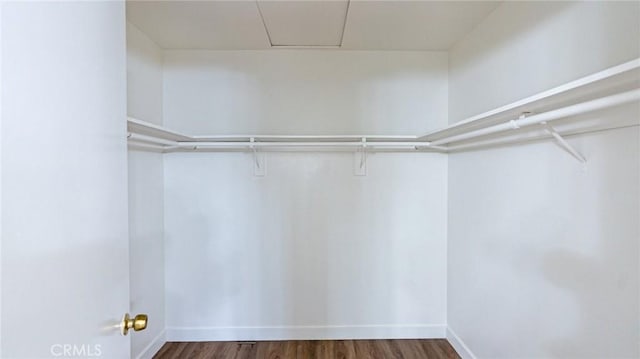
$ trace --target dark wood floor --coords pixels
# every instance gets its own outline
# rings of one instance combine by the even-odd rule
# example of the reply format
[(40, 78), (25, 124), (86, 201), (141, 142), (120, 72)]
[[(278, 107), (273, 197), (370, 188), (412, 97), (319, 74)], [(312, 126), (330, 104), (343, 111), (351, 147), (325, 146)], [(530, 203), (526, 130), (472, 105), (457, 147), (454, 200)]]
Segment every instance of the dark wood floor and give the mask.
[(438, 359), (456, 359), (460, 358), (448, 341), (444, 339), (425, 339), (421, 340), (364, 340), (288, 341), (236, 342), (167, 342), (154, 357), (158, 359), (202, 359), (206, 358), (235, 359), (251, 358), (286, 359), (305, 359), (309, 358), (326, 359), (331, 358), (344, 359), (348, 358), (369, 359), (401, 359), (419, 358)]

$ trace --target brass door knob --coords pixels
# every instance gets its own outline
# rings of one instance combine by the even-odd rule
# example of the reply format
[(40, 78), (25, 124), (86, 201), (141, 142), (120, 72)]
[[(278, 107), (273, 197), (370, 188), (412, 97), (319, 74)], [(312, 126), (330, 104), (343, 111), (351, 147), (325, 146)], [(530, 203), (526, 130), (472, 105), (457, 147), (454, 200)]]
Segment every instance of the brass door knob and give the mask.
[(132, 329), (135, 331), (139, 331), (144, 330), (147, 326), (148, 316), (145, 314), (139, 314), (132, 318), (126, 312), (122, 321), (121, 325), (121, 329), (122, 335), (127, 335), (130, 329)]

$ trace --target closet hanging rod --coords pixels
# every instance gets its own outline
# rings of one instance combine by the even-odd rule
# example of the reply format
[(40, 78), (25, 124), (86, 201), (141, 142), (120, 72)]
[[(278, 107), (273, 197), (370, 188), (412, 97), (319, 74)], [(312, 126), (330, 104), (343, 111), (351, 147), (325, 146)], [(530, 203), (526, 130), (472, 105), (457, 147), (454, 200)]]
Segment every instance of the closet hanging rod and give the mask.
[(248, 139), (253, 138), (258, 141), (261, 140), (275, 142), (278, 140), (304, 140), (308, 139), (313, 140), (348, 140), (346, 141), (359, 140), (366, 137), (369, 141), (400, 140), (417, 140), (417, 136), (411, 135), (204, 135), (202, 136), (190, 136), (194, 141), (213, 142), (220, 140)]
[(468, 132), (436, 140), (430, 143), (435, 146), (472, 139), (478, 137), (489, 135), (519, 128), (556, 120), (589, 112), (607, 108), (635, 101), (640, 100), (640, 89), (628, 91), (572, 105), (562, 108), (513, 120), (507, 122)]
[(432, 148), (438, 150), (445, 150), (445, 148), (437, 146), (433, 146), (427, 142), (365, 142), (361, 141), (343, 142), (249, 142), (245, 141), (237, 142), (214, 142), (192, 141), (187, 142), (183, 141), (174, 141), (133, 133), (128, 133), (128, 139), (135, 141), (139, 141), (145, 143), (157, 144), (167, 146), (171, 149), (214, 148), (244, 148), (248, 149), (255, 148), (310, 147), (336, 147), (361, 148), (378, 148), (382, 147), (405, 148)]
[[(503, 146), (526, 143), (530, 143), (540, 141), (553, 139), (553, 136), (546, 134), (537, 134), (524, 137), (519, 136), (510, 138), (495, 138), (478, 141), (474, 141), (457, 145), (451, 145), (446, 147), (448, 153), (462, 152), (470, 150)], [(585, 130), (575, 130), (563, 133), (562, 137), (569, 138), (591, 133), (597, 133), (610, 130), (623, 129), (640, 128), (640, 123), (636, 124), (627, 124), (611, 126), (604, 126), (592, 128)]]
[(257, 148), (262, 147), (350, 147), (354, 148), (371, 147), (403, 146), (406, 147), (430, 147), (431, 145), (426, 142), (342, 142), (178, 142), (176, 146), (183, 147), (245, 147), (249, 148), (253, 147)]
[(570, 101), (577, 96), (600, 91), (608, 91), (617, 88), (621, 91), (633, 83), (637, 84), (640, 79), (640, 57), (606, 69), (575, 80), (492, 110), (479, 114), (437, 130), (418, 136), (418, 140), (429, 140), (433, 141), (441, 139), (447, 132), (454, 131), (458, 133), (464, 133), (464, 127), (471, 126), (478, 128), (485, 121), (497, 120), (498, 118), (533, 110), (560, 102), (559, 100), (564, 99)]
[(129, 146), (133, 148), (140, 149), (148, 150), (156, 152), (163, 152), (166, 148), (167, 147), (163, 146), (151, 144), (136, 142), (129, 142), (128, 145)]

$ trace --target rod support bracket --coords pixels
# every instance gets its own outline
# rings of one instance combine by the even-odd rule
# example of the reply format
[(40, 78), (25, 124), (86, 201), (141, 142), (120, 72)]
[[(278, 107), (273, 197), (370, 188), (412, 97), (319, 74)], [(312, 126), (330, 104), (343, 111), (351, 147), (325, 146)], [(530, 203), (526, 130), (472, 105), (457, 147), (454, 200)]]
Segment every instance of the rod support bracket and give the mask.
[(547, 133), (554, 137), (556, 144), (561, 148), (568, 153), (577, 160), (584, 165), (586, 164), (586, 159), (570, 144), (557, 132), (555, 128), (550, 125), (545, 121), (540, 123)]
[(524, 119), (532, 113), (527, 111), (526, 112), (522, 112), (519, 116), (517, 120), (516, 120), (514, 119), (510, 120), (509, 123), (514, 130), (520, 129), (520, 126), (517, 121), (518, 120), (520, 120)]
[(367, 172), (367, 140), (364, 136), (361, 140), (361, 145), (358, 149), (354, 154), (354, 176), (366, 176)]
[(251, 149), (253, 156), (253, 168), (254, 176), (261, 177), (266, 176), (266, 155), (263, 151), (259, 151), (254, 144), (255, 142), (255, 138), (251, 136), (249, 148)]

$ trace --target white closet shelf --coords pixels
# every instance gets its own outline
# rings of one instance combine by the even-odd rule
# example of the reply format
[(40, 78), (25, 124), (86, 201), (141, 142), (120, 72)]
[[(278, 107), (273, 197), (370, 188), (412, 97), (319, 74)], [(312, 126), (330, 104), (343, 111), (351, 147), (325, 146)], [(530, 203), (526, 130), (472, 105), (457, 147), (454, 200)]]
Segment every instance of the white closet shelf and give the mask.
[[(179, 133), (154, 124), (132, 118), (128, 118), (129, 144), (144, 149), (163, 152), (188, 151), (236, 151), (277, 150), (298, 148), (317, 149), (359, 149), (413, 151), (432, 151), (439, 152), (460, 151), (484, 146), (505, 144), (549, 138), (555, 138), (560, 146), (581, 161), (585, 161), (562, 137), (559, 132), (566, 135), (639, 125), (639, 119), (622, 123), (588, 123), (592, 120), (582, 114), (628, 103), (640, 101), (640, 58), (638, 58), (498, 108), (469, 118), (439, 130), (420, 136), (406, 135), (402, 136), (364, 135), (217, 135), (195, 136)], [(552, 127), (551, 122), (567, 118), (582, 123), (582, 127), (575, 124), (569, 127), (561, 121), (557, 121), (558, 127)]]
[[(155, 124), (129, 117), (128, 122), (129, 140), (131, 145), (152, 150), (161, 150), (165, 152), (192, 150), (237, 150), (258, 149), (273, 150), (293, 147), (318, 149), (323, 148), (360, 148), (367, 147), (379, 149), (384, 148), (394, 150), (415, 150), (419, 148), (430, 148), (430, 143), (423, 141), (418, 141), (417, 136), (411, 135), (218, 135), (192, 136), (176, 132)], [(434, 150), (438, 150), (437, 146)]]
[(468, 118), (441, 129), (419, 136), (419, 140), (436, 141), (470, 132), (497, 124), (517, 119), (523, 114), (535, 115), (548, 112), (573, 105), (577, 105), (593, 100), (629, 91), (640, 88), (640, 58), (638, 58), (550, 89), (486, 112)]
[(172, 141), (191, 141), (193, 137), (170, 130), (158, 125), (130, 117), (128, 117), (127, 124), (128, 132), (153, 137), (159, 139), (167, 140)]
[(128, 119), (128, 129), (130, 133), (134, 133), (171, 141), (182, 142), (250, 142), (252, 138), (257, 142), (298, 142), (303, 141), (326, 142), (345, 142), (360, 141), (364, 138), (371, 142), (404, 141), (416, 141), (418, 136), (412, 135), (392, 135), (388, 136), (382, 135), (219, 135), (193, 136), (179, 133), (154, 124), (130, 117)]

